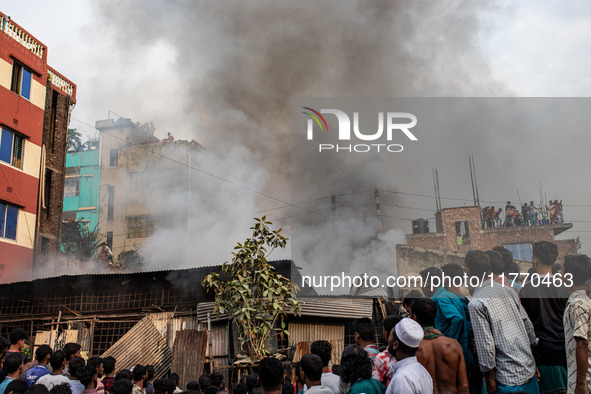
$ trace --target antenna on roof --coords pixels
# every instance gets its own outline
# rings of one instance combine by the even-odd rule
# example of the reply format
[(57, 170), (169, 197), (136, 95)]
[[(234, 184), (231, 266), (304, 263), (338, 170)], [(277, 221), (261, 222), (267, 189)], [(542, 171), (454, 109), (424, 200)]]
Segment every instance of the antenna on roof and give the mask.
[(479, 199), (478, 189), (474, 161), (473, 154), (469, 154), (469, 158), (470, 174), (471, 178), (473, 197), (474, 202), (474, 206), (480, 206)]

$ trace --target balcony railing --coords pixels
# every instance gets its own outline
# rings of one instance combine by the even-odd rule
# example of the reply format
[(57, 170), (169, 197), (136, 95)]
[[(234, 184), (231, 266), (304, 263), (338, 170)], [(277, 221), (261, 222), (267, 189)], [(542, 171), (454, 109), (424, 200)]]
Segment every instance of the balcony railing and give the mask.
[(28, 33), (17, 25), (11, 22), (11, 20), (6, 16), (0, 13), (0, 31), (5, 33), (19, 43), (28, 50), (30, 51), (40, 58), (43, 58), (44, 53), (45, 49), (44, 45), (39, 42)]
[(74, 102), (76, 98), (76, 85), (75, 85), (49, 66), (48, 68), (48, 78), (50, 83), (67, 95), (71, 97)]

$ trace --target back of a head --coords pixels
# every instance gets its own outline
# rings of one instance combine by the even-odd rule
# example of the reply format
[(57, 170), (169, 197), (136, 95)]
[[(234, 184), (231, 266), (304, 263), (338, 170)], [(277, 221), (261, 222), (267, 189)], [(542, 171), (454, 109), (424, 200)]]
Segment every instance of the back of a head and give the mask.
[(1, 337), (0, 335), (0, 354), (6, 350), (10, 347), (10, 343), (5, 337)]
[(301, 358), (301, 369), (305, 374), (308, 379), (313, 382), (321, 380), (323, 365), (321, 358), (315, 354), (310, 353), (305, 355)]
[(10, 353), (5, 356), (4, 363), (4, 368), (8, 374), (12, 374), (18, 371), (20, 367), (20, 366), (24, 364), (24, 356), (22, 353), (18, 352), (19, 353)]
[(496, 275), (500, 275), (504, 274), (506, 270), (505, 263), (503, 257), (499, 252), (490, 250), (492, 251), (488, 251), (485, 253), (489, 256), (490, 262), (490, 271)]
[(465, 259), (465, 266), (468, 268), (470, 276), (475, 276), (480, 278), (490, 272), (490, 259), (488, 255), (484, 252), (479, 250), (471, 250), (466, 253)]
[(50, 346), (45, 344), (42, 344), (35, 352), (35, 358), (38, 362), (42, 362), (47, 356), (52, 354), (52, 350)]
[(132, 372), (128, 369), (123, 369), (116, 373), (115, 380), (116, 381), (120, 379), (127, 379), (131, 381), (133, 380), (133, 376)]
[(187, 392), (188, 391), (192, 391), (199, 392), (200, 390), (199, 382), (195, 380), (190, 380), (186, 385)]
[(424, 283), (430, 284), (431, 278), (436, 277), (441, 277), (442, 275), (442, 270), (439, 268), (432, 266), (420, 271), (420, 274), (422, 278)]
[(92, 356), (94, 357), (89, 358), (86, 365), (94, 367), (96, 369), (100, 368), (101, 364), (103, 364), (103, 359), (97, 356)]
[(463, 267), (458, 264), (453, 263), (449, 263), (442, 266), (442, 272), (448, 277), (454, 278), (457, 277), (463, 277), (464, 275), (464, 271)]
[(562, 265), (557, 263), (552, 266), (552, 274), (554, 275), (558, 273), (562, 270), (563, 266)]
[(103, 370), (105, 374), (110, 374), (114, 372), (116, 364), (116, 360), (113, 356), (108, 356), (103, 359)]
[(139, 365), (134, 366), (132, 372), (133, 376), (133, 380), (137, 382), (142, 380), (146, 374), (146, 367), (142, 365), (138, 364)]
[(282, 386), (282, 390), (281, 393), (284, 394), (295, 394), (294, 385), (286, 378)]
[(164, 378), (162, 378), (154, 381), (153, 386), (154, 384), (154, 393), (157, 394), (172, 394), (175, 390), (176, 387), (174, 383), (168, 379)]
[(329, 341), (321, 340), (317, 340), (312, 343), (310, 347), (310, 353), (314, 354), (320, 357), (322, 361), (324, 367), (328, 366), (331, 358), (332, 346)]
[(506, 248), (502, 246), (497, 246), (491, 250), (500, 253), (503, 258), (504, 263), (505, 267), (505, 271), (508, 271), (510, 266), (513, 261), (513, 255), (511, 251)]
[(232, 393), (235, 394), (247, 394), (248, 390), (246, 384), (240, 383), (236, 383), (232, 388)]
[(344, 350), (342, 354), (340, 363), (341, 367), (341, 380), (346, 383), (353, 383), (360, 379), (367, 379), (371, 378), (373, 367), (373, 363), (367, 352), (361, 347), (357, 345), (349, 345)]
[(416, 290), (411, 290), (405, 297), (403, 300), (403, 306), (412, 306), (414, 299), (423, 297), (423, 295), (420, 291)]
[(354, 330), (360, 337), (363, 341), (374, 342), (375, 330), (372, 320), (368, 318), (359, 318), (354, 323)]
[(19, 341), (23, 340), (27, 340), (29, 337), (27, 333), (21, 328), (16, 328), (10, 333), (9, 338), (9, 340), (11, 345), (16, 345)]
[[(146, 368), (147, 378), (145, 378), (149, 381), (152, 381), (155, 375), (155, 367), (152, 365), (147, 365)], [(197, 390), (194, 391), (198, 391), (198, 388)]]
[(71, 377), (76, 377), (79, 370), (85, 366), (86, 365), (85, 360), (81, 357), (76, 357), (72, 359), (71, 359), (69, 363), (69, 372)]
[(169, 374), (168, 379), (174, 382), (176, 387), (177, 386), (180, 384), (180, 378), (179, 374), (173, 372)]
[(28, 389), (29, 388), (27, 384), (24, 380), (20, 379), (15, 379), (10, 382), (5, 388), (4, 393), (7, 394), (11, 393), (11, 392), (15, 394), (24, 394)]
[(96, 369), (97, 368), (91, 365), (86, 365), (78, 370), (76, 376), (80, 383), (86, 387), (93, 381), (97, 374)]
[(81, 350), (81, 345), (77, 343), (68, 343), (64, 345), (63, 349), (62, 349), (65, 354), (66, 358), (66, 361), (70, 360), (77, 352)]
[[(255, 372), (252, 372), (247, 375), (246, 380), (247, 389), (249, 393), (251, 393), (253, 389), (259, 386), (258, 380), (259, 378), (259, 374)], [(203, 386), (201, 384), (201, 377), (200, 380), (200, 384), (202, 391), (204, 390)]]
[(26, 394), (49, 394), (49, 391), (46, 386), (45, 386), (41, 384), (36, 384), (30, 387), (29, 387), (25, 393)]
[(437, 309), (435, 302), (429, 298), (421, 298), (414, 301), (412, 307), (412, 313), (416, 319), (417, 322), (423, 327), (434, 326), (434, 322)]
[(204, 394), (217, 394), (217, 393), (219, 390), (219, 388), (215, 386), (212, 385), (205, 389)]
[[(202, 374), (199, 378), (199, 385), (200, 391), (204, 392), (207, 388), (208, 387), (212, 385), (212, 383), (211, 379), (208, 374)], [(258, 374), (255, 379), (255, 385), (256, 387), (258, 376)], [(252, 373), (247, 376), (250, 376), (254, 373)]]
[(49, 362), (52, 368), (52, 370), (58, 370), (63, 367), (62, 366), (65, 360), (65, 356), (64, 352), (60, 350), (60, 351), (53, 352), (50, 357), (50, 358)]
[(276, 358), (272, 357), (265, 357), (259, 364), (258, 370), (260, 383), (261, 387), (264, 391), (271, 391), (280, 390), (283, 382), (283, 367), (281, 361)]
[(56, 385), (50, 390), (50, 394), (72, 394), (71, 388), (69, 384), (67, 383), (61, 383), (63, 384)]
[[(395, 314), (397, 315), (389, 315), (385, 317), (382, 323), (383, 327), (383, 328), (388, 334), (388, 335), (398, 322), (402, 319), (401, 315)], [(387, 336), (386, 339), (387, 341)]]
[(213, 371), (210, 376), (211, 381), (213, 386), (220, 388), (224, 387), (224, 378), (222, 374), (217, 371)]
[(534, 242), (533, 249), (533, 256), (542, 264), (546, 266), (550, 266), (554, 264), (559, 254), (558, 247), (555, 243), (545, 241)]
[(131, 394), (133, 389), (133, 384), (131, 380), (130, 379), (122, 378), (123, 379), (116, 380), (113, 385), (112, 390), (112, 394)]
[(574, 285), (580, 286), (584, 285), (587, 280), (591, 279), (591, 263), (589, 257), (581, 254), (582, 255), (569, 255), (565, 256), (564, 261), (564, 269), (565, 275), (570, 274), (572, 275), (572, 281)]

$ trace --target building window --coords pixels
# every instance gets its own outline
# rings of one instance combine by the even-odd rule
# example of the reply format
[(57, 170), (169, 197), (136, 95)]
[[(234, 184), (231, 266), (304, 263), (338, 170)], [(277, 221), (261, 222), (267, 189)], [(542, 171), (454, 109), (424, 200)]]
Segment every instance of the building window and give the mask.
[(469, 224), (468, 221), (457, 221), (456, 223), (455, 221), (456, 237), (456, 242), (458, 246), (460, 245), (469, 244), (471, 243), (470, 238), (469, 228)]
[(111, 221), (114, 217), (114, 186), (109, 186), (108, 189), (108, 206), (107, 219)]
[(42, 237), (41, 241), (41, 251), (44, 252), (48, 252), (49, 250), (49, 244), (50, 242), (48, 238)]
[(30, 99), (31, 84), (32, 80), (32, 75), (31, 71), (26, 68), (22, 65), (16, 62), (13, 62), (12, 77), (11, 86), (11, 90), (16, 93), (27, 99)]
[(51, 218), (51, 201), (52, 181), (53, 171), (49, 169), (46, 169), (45, 175), (44, 198), (44, 207), (46, 210), (46, 218), (49, 219)]
[(114, 232), (111, 231), (107, 232), (106, 241), (107, 244), (110, 249), (113, 250), (113, 233)]
[(16, 240), (17, 227), (18, 209), (17, 207), (5, 203), (0, 201), (0, 237), (9, 239)]
[(69, 176), (65, 178), (64, 191), (64, 197), (75, 197), (80, 195), (80, 183), (81, 177), (79, 176)]
[(116, 166), (118, 166), (118, 149), (111, 149), (110, 152), (110, 165), (111, 167)]
[(155, 227), (154, 222), (154, 218), (147, 216), (143, 216), (141, 217), (131, 217), (127, 218), (127, 226), (128, 234), (127, 239), (141, 238), (145, 238), (150, 236), (154, 233)]
[(531, 262), (532, 260), (532, 247), (531, 243), (526, 243), (524, 244), (510, 244), (505, 246), (508, 250), (512, 252), (514, 260), (526, 261)]
[(17, 168), (22, 169), (24, 145), (24, 138), (5, 128), (1, 128), (0, 145), (0, 160), (9, 164)]

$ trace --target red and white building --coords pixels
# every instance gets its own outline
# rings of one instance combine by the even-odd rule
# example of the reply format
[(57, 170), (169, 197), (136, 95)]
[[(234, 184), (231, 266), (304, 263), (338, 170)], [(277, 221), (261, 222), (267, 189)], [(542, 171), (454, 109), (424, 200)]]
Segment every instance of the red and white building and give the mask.
[[(57, 176), (46, 179), (48, 159), (66, 154), (67, 123), (58, 130), (52, 118), (61, 114), (56, 108), (55, 92), (63, 97), (68, 106), (68, 112), (75, 100), (76, 86), (47, 65), (47, 47), (4, 14), (0, 14), (0, 283), (32, 279), (35, 250), (49, 247), (55, 243), (59, 249), (59, 233), (41, 239), (39, 229), (49, 217), (49, 213), (42, 218), (40, 212), (47, 209), (49, 194), (43, 189), (57, 189), (58, 184), (52, 185), (60, 176), (61, 171), (63, 194), (63, 169), (57, 168)], [(61, 142), (48, 150), (48, 140)], [(52, 202), (61, 206), (61, 198)], [(59, 216), (53, 220), (61, 221)]]

